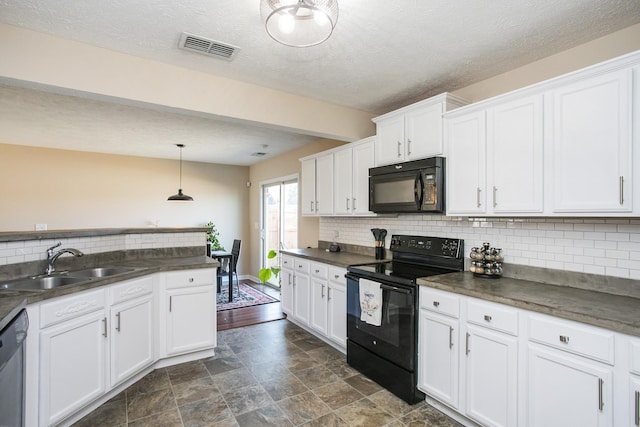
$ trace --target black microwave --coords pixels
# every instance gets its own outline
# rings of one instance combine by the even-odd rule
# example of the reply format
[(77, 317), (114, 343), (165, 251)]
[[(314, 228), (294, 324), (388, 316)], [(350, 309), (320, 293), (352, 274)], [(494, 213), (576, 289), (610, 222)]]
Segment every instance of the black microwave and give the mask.
[(376, 213), (443, 213), (445, 209), (444, 187), (445, 167), (445, 159), (441, 157), (430, 158), (369, 169), (369, 210)]

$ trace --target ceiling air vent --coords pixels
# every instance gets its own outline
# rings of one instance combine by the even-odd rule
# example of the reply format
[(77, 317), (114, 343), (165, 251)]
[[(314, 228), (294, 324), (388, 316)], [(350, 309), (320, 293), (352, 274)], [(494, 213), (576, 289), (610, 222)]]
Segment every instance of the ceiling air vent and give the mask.
[(268, 154), (265, 152), (255, 152), (250, 155), (252, 156), (258, 157), (262, 157)]
[(231, 61), (234, 57), (239, 49), (237, 47), (226, 44), (202, 37), (187, 33), (182, 33), (179, 44), (179, 48), (193, 52), (225, 59)]

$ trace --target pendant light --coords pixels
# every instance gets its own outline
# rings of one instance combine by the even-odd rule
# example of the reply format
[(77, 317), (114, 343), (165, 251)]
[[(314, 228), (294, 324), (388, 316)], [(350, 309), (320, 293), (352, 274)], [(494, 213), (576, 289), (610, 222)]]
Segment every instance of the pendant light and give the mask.
[(261, 13), (267, 33), (275, 40), (285, 45), (295, 47), (308, 47), (320, 44), (330, 37), (336, 25), (338, 17), (338, 0), (261, 0)]
[(191, 201), (195, 200), (191, 197), (182, 193), (182, 186), (181, 182), (182, 178), (182, 150), (185, 146), (182, 144), (176, 144), (176, 146), (180, 148), (180, 187), (177, 194), (171, 196), (166, 200), (173, 201)]

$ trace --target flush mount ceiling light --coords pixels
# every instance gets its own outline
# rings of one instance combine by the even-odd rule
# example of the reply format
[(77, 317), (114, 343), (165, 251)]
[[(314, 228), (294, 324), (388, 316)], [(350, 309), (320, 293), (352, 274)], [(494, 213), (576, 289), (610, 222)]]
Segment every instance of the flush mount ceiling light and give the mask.
[(193, 201), (193, 198), (187, 195), (183, 194), (182, 189), (181, 181), (182, 177), (182, 150), (185, 146), (182, 144), (176, 144), (176, 146), (180, 148), (180, 187), (177, 194), (171, 196), (166, 200), (173, 201)]
[(295, 47), (309, 47), (322, 43), (330, 37), (335, 27), (338, 17), (338, 5), (337, 0), (261, 0), (261, 13), (268, 34), (275, 40), (285, 45)]

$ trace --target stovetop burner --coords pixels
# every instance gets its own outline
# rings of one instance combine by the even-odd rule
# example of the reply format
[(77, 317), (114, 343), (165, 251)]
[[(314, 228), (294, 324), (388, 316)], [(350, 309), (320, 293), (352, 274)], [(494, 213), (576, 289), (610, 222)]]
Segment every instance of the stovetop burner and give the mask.
[(356, 265), (348, 267), (349, 272), (366, 278), (384, 280), (397, 283), (415, 284), (417, 278), (464, 270), (463, 240), (432, 237), (401, 235), (393, 235), (391, 240), (390, 249), (393, 259), (389, 261), (382, 261), (370, 264)]

